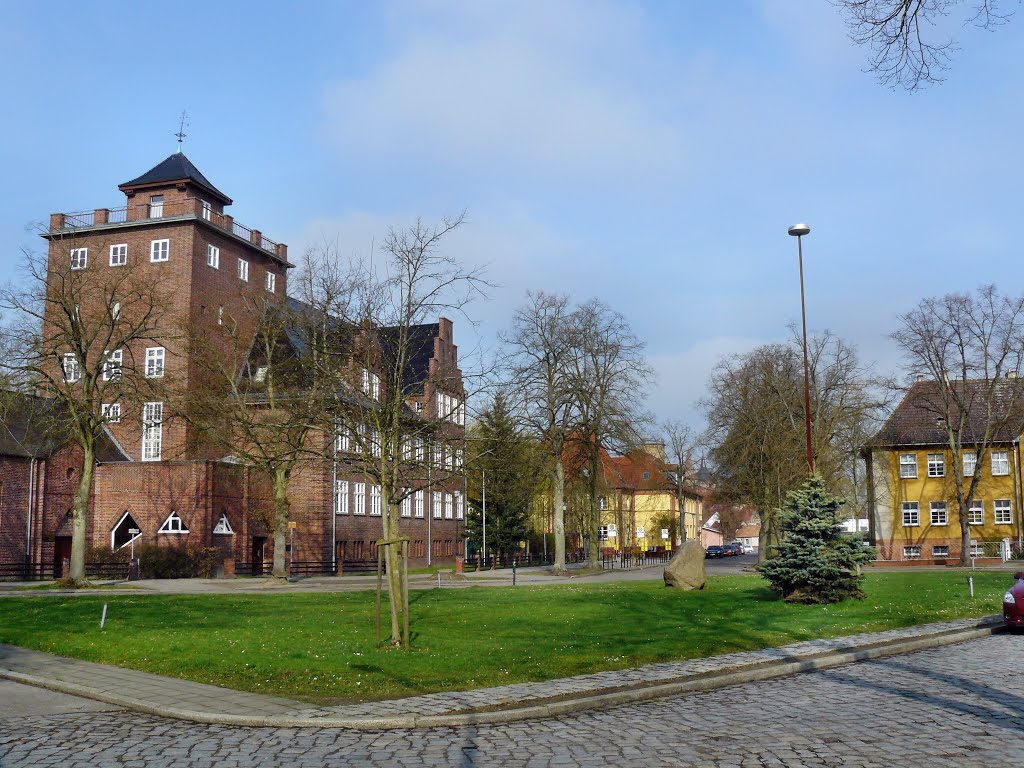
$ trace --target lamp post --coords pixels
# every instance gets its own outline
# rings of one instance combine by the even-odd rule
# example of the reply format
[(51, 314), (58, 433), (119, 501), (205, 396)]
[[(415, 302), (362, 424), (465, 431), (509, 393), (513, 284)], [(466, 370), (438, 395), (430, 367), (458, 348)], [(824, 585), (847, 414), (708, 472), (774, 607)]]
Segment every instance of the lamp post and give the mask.
[(798, 243), (799, 268), (801, 299), (802, 333), (804, 378), (805, 419), (807, 459), (809, 474), (813, 474), (814, 470), (810, 408), (809, 371), (807, 344), (807, 332), (802, 251), (802, 237), (810, 233), (810, 227), (804, 223), (799, 223), (788, 228), (788, 235), (797, 237)]

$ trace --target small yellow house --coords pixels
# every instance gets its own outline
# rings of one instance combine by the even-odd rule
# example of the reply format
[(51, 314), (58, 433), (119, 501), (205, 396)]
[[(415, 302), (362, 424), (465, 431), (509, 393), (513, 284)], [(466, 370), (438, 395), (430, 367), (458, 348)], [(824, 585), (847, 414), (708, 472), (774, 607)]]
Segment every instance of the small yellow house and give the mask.
[[(962, 432), (964, 436), (960, 461), (954, 466), (946, 425), (935, 404), (939, 385), (933, 381), (916, 382), (878, 433), (867, 444), (863, 452), (868, 471), (868, 508), (880, 562), (899, 564), (953, 562), (959, 560), (963, 547), (955, 482), (958, 473), (966, 490), (977, 476), (976, 490), (970, 501), (968, 515), (972, 556), (991, 558), (1001, 557), (1006, 545), (1021, 542), (1021, 482), (1020, 459), (1021, 419), (1007, 419), (1004, 414), (989, 414), (980, 406), (966, 415)], [(970, 388), (986, 386), (987, 382), (955, 382), (966, 394), (965, 402), (982, 402), (982, 397), (972, 398)], [(965, 435), (981, 435), (990, 433), (987, 448), (981, 453), (970, 442)]]

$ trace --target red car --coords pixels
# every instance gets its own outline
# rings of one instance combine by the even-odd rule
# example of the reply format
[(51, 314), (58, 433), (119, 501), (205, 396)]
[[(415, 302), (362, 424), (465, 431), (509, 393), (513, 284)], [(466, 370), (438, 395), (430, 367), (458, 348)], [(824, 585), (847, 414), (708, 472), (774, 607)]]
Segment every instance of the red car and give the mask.
[(1024, 627), (1024, 571), (1019, 571), (1013, 575), (1017, 581), (1003, 596), (1003, 614), (1006, 625), (1011, 629)]

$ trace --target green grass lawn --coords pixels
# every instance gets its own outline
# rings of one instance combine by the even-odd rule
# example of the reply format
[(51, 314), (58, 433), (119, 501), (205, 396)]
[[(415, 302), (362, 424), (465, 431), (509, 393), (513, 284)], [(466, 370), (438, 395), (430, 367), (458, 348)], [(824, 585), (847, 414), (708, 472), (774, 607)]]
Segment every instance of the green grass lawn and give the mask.
[[(665, 588), (658, 581), (535, 587), (428, 590), (411, 592), (412, 650), (407, 652), (374, 646), (374, 593), (235, 595), (43, 596), (0, 599), (0, 642), (202, 682), (320, 702), (356, 701), (547, 679), (642, 664), (762, 648), (811, 638), (836, 636), (999, 612), (1001, 594), (1013, 580), (1006, 573), (977, 572), (974, 599), (969, 597), (964, 572), (870, 573), (866, 579), (867, 599), (830, 606), (793, 606), (776, 599), (759, 577), (749, 575), (712, 577), (704, 591), (687, 593)], [(104, 602), (109, 605), (105, 631), (98, 628)]]

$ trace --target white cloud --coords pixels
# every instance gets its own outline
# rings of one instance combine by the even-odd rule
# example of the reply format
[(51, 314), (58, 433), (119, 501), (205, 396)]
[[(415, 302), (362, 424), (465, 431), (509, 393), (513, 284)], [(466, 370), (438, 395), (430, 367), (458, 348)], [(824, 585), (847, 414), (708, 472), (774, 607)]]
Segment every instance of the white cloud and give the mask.
[(343, 156), (357, 161), (372, 158), (470, 175), (484, 182), (489, 176), (557, 180), (563, 176), (599, 178), (608, 183), (669, 179), (679, 171), (685, 154), (679, 130), (659, 107), (655, 83), (660, 70), (650, 57), (643, 19), (626, 9), (597, 2), (568, 0), (539, 4), (426, 4), (424, 15), (406, 14), (394, 17), (398, 47), (362, 76), (345, 78), (326, 87), (324, 100), (329, 138)]

